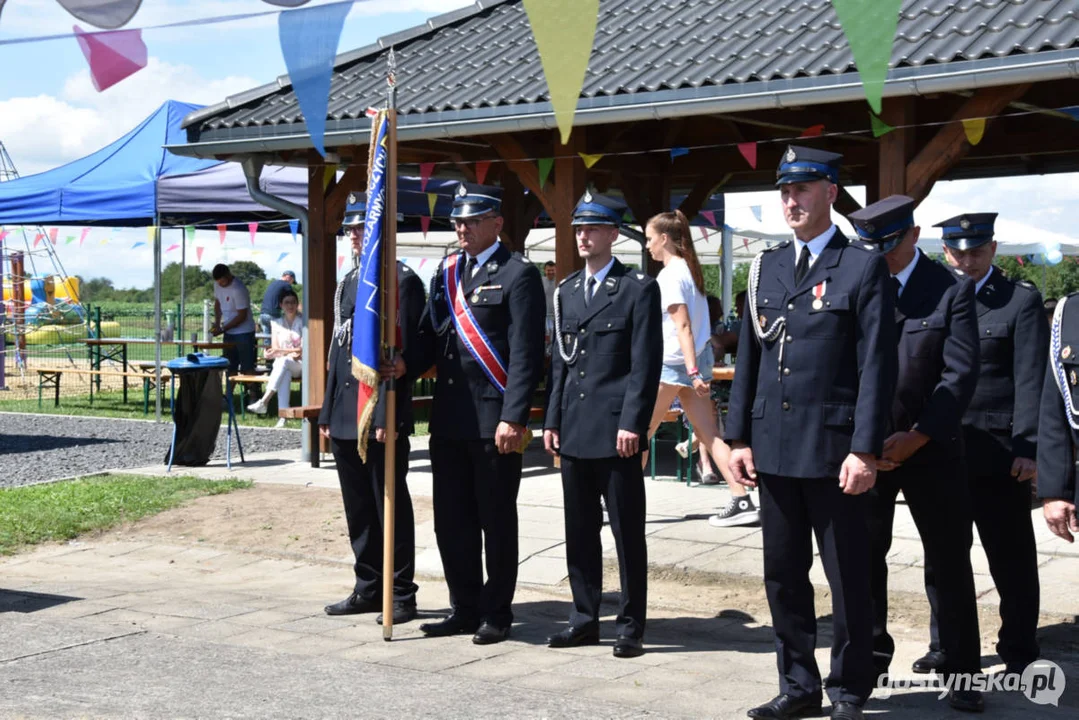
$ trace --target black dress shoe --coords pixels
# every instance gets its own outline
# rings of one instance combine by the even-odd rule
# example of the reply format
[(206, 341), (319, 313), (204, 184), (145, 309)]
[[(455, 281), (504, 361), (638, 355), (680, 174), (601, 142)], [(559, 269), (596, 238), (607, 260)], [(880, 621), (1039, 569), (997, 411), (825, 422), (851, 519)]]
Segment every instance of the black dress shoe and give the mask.
[(555, 648), (565, 648), (579, 646), (599, 644), (599, 631), (598, 627), (592, 626), (585, 626), (575, 627), (571, 626), (549, 637), (547, 641), (548, 647)]
[(498, 627), (487, 622), (483, 622), (476, 631), (472, 638), (472, 642), (477, 645), (484, 645), (495, 644), (506, 640), (509, 636), (510, 631), (509, 627)]
[(948, 693), (948, 701), (950, 706), (954, 709), (965, 712), (977, 712), (979, 713), (984, 711), (984, 701), (980, 691), (972, 690), (953, 690)]
[(613, 648), (613, 656), (619, 658), (633, 658), (638, 657), (644, 654), (643, 643), (641, 639), (624, 635), (618, 637)]
[[(393, 621), (394, 625), (402, 624), (410, 621), (417, 616), (417, 607), (415, 603), (393, 602)], [(383, 625), (383, 614), (380, 612), (375, 621), (379, 625)]]
[(470, 620), (455, 613), (441, 621), (432, 623), (425, 623), (420, 625), (420, 630), (426, 635), (432, 637), (442, 637), (463, 634), (470, 634), (475, 632), (479, 626), (479, 622), (474, 620)]
[(325, 606), (324, 610), (326, 614), (335, 616), (340, 615), (361, 614), (365, 613), (378, 612), (381, 608), (381, 602), (374, 599), (366, 600), (353, 593), (346, 599), (334, 604)]
[(786, 693), (775, 698), (767, 704), (750, 709), (747, 713), (748, 717), (781, 720), (812, 716), (818, 716), (822, 714), (822, 696), (810, 696), (796, 697)]
[(934, 671), (939, 671), (946, 665), (946, 656), (944, 652), (932, 650), (912, 663), (912, 671), (917, 674), (928, 674)]
[(830, 716), (832, 720), (863, 720), (864, 716), (861, 707), (853, 703), (840, 701), (833, 704)]

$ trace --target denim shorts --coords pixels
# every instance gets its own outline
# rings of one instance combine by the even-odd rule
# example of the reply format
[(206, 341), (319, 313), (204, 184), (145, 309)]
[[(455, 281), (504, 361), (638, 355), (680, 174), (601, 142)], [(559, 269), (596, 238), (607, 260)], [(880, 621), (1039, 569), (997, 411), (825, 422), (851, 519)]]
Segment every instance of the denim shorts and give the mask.
[[(664, 384), (692, 387), (693, 383), (687, 375), (684, 363), (680, 363), (676, 365), (662, 365), (660, 382)], [(713, 352), (709, 343), (697, 357), (697, 366), (706, 383), (710, 382), (712, 369), (714, 362)]]

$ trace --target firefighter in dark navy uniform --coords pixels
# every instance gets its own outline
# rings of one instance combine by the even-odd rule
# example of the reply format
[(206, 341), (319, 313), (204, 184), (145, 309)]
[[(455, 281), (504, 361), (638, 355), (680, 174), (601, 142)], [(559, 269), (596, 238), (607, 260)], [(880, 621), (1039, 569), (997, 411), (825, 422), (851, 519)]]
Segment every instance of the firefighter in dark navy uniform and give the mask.
[(812, 536), (817, 538), (822, 562), (833, 596), (833, 633), (831, 671), (824, 684), (832, 703), (831, 717), (846, 720), (863, 717), (861, 708), (873, 689), (867, 493), (876, 479), (876, 458), (882, 451), (895, 382), (895, 353), (880, 350), (895, 347), (895, 328), (885, 262), (864, 243), (850, 243), (831, 221), (831, 206), (837, 196), (838, 171), (842, 156), (822, 150), (791, 146), (783, 155), (777, 174), (785, 216), (796, 237), (759, 254), (751, 265), (747, 316), (742, 328), (725, 438), (732, 443), (731, 468), (734, 478), (748, 486), (760, 485), (760, 512), (763, 532), (765, 585), (775, 633), (781, 695), (748, 713), (753, 718), (796, 718), (822, 711), (822, 680), (814, 656), (817, 622), (809, 574), (813, 559)]
[[(534, 394), (544, 374), (544, 356), (546, 304), (538, 268), (498, 242), (503, 223), (496, 188), (459, 185), (451, 214), (462, 251), (445, 258), (433, 279), (417, 342), (397, 363), (396, 372), (419, 377), (433, 364), (438, 368), (430, 422), (435, 532), (451, 600), (452, 614), (442, 621), (420, 625), (429, 637), (471, 633), (476, 644), (498, 643), (508, 637), (513, 618), (511, 606), (518, 571), (518, 528), (516, 503), (521, 477), (523, 447), (529, 438), (527, 427)], [(486, 583), (480, 554), (486, 553)]]
[[(887, 556), (891, 546), (896, 497), (901, 490), (921, 538), (927, 563), (938, 569), (938, 602), (940, 635), (949, 654), (941, 670), (947, 673), (980, 673), (980, 640), (970, 553), (972, 542), (972, 519), (964, 466), (961, 421), (978, 381), (979, 353), (973, 282), (968, 277), (928, 258), (916, 246), (920, 231), (913, 218), (914, 199), (895, 194), (848, 216), (861, 238), (877, 247), (887, 263), (896, 300), (894, 323), (897, 328), (898, 375), (889, 435), (883, 449), (876, 486), (869, 495), (874, 625), (874, 660), (877, 673), (887, 673), (895, 645), (887, 630), (888, 594)], [(979, 711), (983, 705), (980, 692), (962, 687), (949, 690), (949, 704), (958, 710)]]
[[(1036, 637), (1040, 601), (1037, 550), (1030, 510), (1033, 483), (1038, 473), (1036, 464), (1039, 402), (1049, 344), (1041, 294), (1030, 282), (1011, 280), (992, 264), (997, 247), (993, 238), (996, 212), (961, 215), (940, 223), (947, 260), (974, 281), (979, 332), (980, 368), (976, 390), (963, 418), (966, 466), (974, 519), (1000, 599), (1001, 625), (996, 649), (1008, 672), (1020, 674), (1040, 653)], [(946, 652), (940, 645), (936, 613), (936, 582), (934, 569), (927, 561), (925, 569), (927, 591), (932, 609), (930, 652), (915, 662), (914, 671), (925, 673), (942, 668)]]
[[(350, 541), (355, 557), (355, 587), (349, 597), (325, 608), (326, 614), (337, 615), (382, 611), (383, 509), (385, 470), (385, 382), (379, 388), (379, 397), (367, 446), (368, 461), (362, 462), (357, 449), (357, 381), (352, 375), (351, 328), (357, 285), (357, 273), (352, 269), (337, 286), (334, 298), (334, 332), (329, 353), (327, 387), (318, 421), (322, 436), (329, 438), (340, 482)], [(413, 581), (415, 562), (414, 517), (412, 504), (406, 481), (410, 446), (409, 436), (414, 430), (410, 384), (399, 383), (396, 394), (397, 444), (395, 452), (395, 525), (394, 624), (407, 622), (416, 616), (416, 585)], [(399, 324), (403, 343), (406, 348), (414, 342), (425, 300), (423, 283), (407, 265), (398, 261)], [(350, 237), (354, 254), (358, 255), (362, 245), (365, 204), (362, 194), (349, 195), (343, 224)]]
[(574, 603), (568, 627), (547, 640), (552, 648), (598, 643), (603, 564), (600, 534), (603, 523), (601, 498), (605, 501), (618, 554), (622, 593), (616, 625), (617, 637), (613, 652), (616, 657), (636, 657), (642, 653), (647, 601), (647, 552), (645, 536), (645, 491), (641, 454), (657, 393), (662, 361), (660, 293), (658, 285), (646, 274), (629, 269), (612, 255), (612, 245), (618, 236), (625, 207), (611, 199), (586, 192), (574, 210), (573, 221), (579, 252), (587, 267), (568, 276), (555, 290), (555, 339), (552, 385), (543, 427), (546, 451), (561, 458), (567, 563)]
[(1050, 324), (1049, 360), (1044, 380), (1040, 404), (1037, 457), (1037, 496), (1044, 500), (1043, 513), (1050, 531), (1071, 544), (1079, 532), (1079, 520), (1076, 509), (1079, 504), (1079, 484), (1077, 480), (1076, 454), (1079, 449), (1079, 407), (1076, 396), (1079, 392), (1079, 292), (1059, 299)]

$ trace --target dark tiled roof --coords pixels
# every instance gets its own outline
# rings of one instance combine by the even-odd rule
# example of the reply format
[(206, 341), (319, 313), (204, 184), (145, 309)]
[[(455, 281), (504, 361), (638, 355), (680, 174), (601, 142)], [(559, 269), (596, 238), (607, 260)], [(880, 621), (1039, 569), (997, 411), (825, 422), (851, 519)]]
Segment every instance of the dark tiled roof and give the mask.
[[(598, 102), (625, 96), (647, 101), (649, 93), (743, 85), (748, 93), (757, 82), (833, 76), (855, 71), (851, 53), (830, 0), (601, 0), (599, 25), (581, 97)], [(513, 107), (548, 103), (547, 88), (522, 0), (483, 0), (337, 58), (330, 94), (328, 130), (367, 126), (366, 108), (385, 104), (386, 53), (394, 45), (398, 66), (398, 107), (404, 123), (440, 113), (468, 111), (497, 114)], [(1079, 0), (904, 0), (891, 60), (891, 68), (922, 68), (936, 64), (997, 58), (1079, 47)], [(303, 121), (287, 76), (188, 117), (190, 128), (214, 135), (214, 130), (232, 129), (231, 138), (254, 131), (265, 137)]]

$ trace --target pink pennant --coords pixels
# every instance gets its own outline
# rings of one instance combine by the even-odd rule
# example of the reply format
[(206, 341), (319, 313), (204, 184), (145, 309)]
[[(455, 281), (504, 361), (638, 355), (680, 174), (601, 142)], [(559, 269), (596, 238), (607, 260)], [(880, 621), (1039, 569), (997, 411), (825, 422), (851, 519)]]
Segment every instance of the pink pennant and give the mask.
[(748, 237), (744, 237), (743, 240), (743, 245), (744, 247), (748, 252), (749, 248), (748, 241)]
[(57, 241), (58, 232), (58, 228), (54, 227), (49, 229), (48, 234), (50, 240), (53, 245), (56, 245)]
[(476, 180), (478, 184), (483, 184), (491, 164), (491, 161), (478, 161), (476, 164)]
[(178, 244), (173, 244), (166, 248), (165, 253), (168, 253), (173, 251), (179, 249), (180, 245)]
[(255, 239), (258, 227), (258, 222), (249, 222), (248, 225), (249, 232), (251, 245), (254, 246), (255, 242)]
[(422, 234), (426, 238), (427, 234), (429, 230), (431, 219), (429, 216), (420, 216), (420, 222)]
[(37, 233), (34, 240), (32, 247), (32, 248), (36, 248), (39, 243), (41, 242), (44, 237), (44, 235), (40, 233)]
[(1023, 258), (1020, 256), (1016, 256), (1017, 261), (1020, 266), (1024, 266), (1025, 264)]
[(123, 80), (146, 66), (148, 58), (147, 48), (141, 37), (141, 30), (137, 29), (105, 32), (85, 32), (77, 25), (73, 28), (78, 43), (89, 65), (92, 82), (97, 91), (101, 92)]
[(716, 223), (714, 211), (705, 210), (700, 211), (700, 215), (705, 218), (709, 222), (712, 227), (716, 227)]
[(90, 231), (90, 228), (83, 228), (79, 238), (79, 243), (81, 247), (87, 236)]
[(421, 187), (421, 191), (425, 191), (428, 182), (434, 170), (435, 163), (431, 162), (427, 162), (419, 164), (420, 171)]
[(345, 259), (343, 255), (339, 255), (337, 259), (337, 268), (338, 272), (340, 271), (343, 265)]
[(219, 233), (220, 244), (224, 245), (226, 239), (227, 225), (223, 224), (218, 224), (217, 229)]
[(823, 134), (826, 126), (822, 124), (818, 124), (809, 127), (804, 130), (800, 137), (804, 138), (817, 137)]
[(757, 169), (757, 142), (745, 142), (737, 145), (739, 151), (747, 162), (753, 169)]
[(709, 236), (707, 228), (701, 227), (702, 239), (706, 241), (707, 241)]
[(196, 252), (197, 260), (198, 263), (201, 263), (202, 257), (204, 250), (204, 248), (200, 246), (195, 248)]
[(0, 242), (1, 244), (8, 235), (9, 235), (9, 231), (7, 230), (0, 230)]

